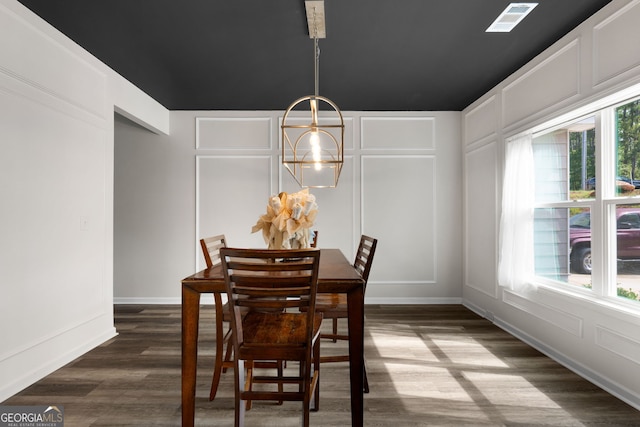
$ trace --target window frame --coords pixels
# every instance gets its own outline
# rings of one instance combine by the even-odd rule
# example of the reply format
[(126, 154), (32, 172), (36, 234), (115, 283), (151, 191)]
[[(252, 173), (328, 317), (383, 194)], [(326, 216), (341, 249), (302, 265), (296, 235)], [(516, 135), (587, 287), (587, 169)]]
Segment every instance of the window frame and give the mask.
[(548, 122), (529, 131), (534, 139), (574, 123), (591, 117), (595, 117), (595, 178), (598, 184), (594, 199), (567, 200), (548, 202), (536, 202), (533, 208), (588, 208), (590, 213), (591, 231), (591, 249), (593, 270), (591, 274), (591, 289), (584, 288), (558, 280), (535, 275), (536, 284), (542, 285), (578, 296), (584, 296), (607, 302), (619, 307), (631, 308), (635, 312), (640, 312), (640, 301), (627, 300), (617, 296), (617, 222), (616, 207), (622, 205), (633, 205), (640, 204), (640, 196), (623, 196), (616, 194), (615, 178), (617, 174), (617, 159), (616, 108), (640, 99), (640, 85), (593, 103), (591, 108), (581, 108)]

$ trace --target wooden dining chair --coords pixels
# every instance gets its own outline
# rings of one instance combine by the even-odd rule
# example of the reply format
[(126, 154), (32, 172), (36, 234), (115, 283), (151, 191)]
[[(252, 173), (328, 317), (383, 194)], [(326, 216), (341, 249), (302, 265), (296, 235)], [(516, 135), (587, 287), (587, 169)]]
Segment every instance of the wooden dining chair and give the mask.
[[(216, 354), (214, 366), (214, 370), (209, 399), (211, 402), (215, 398), (221, 377), (221, 374), (226, 372), (228, 368), (234, 368), (232, 357), (233, 346), (230, 339), (232, 334), (230, 308), (228, 302), (223, 304), (221, 294), (219, 293), (214, 293), (214, 298), (216, 309)], [(210, 268), (221, 263), (220, 249), (227, 246), (225, 235), (218, 235), (199, 240), (201, 245), (207, 268)], [(270, 368), (277, 369), (280, 374), (284, 366), (282, 361), (263, 361), (252, 365), (247, 366), (249, 373), (255, 368)], [(251, 378), (251, 374), (249, 374), (245, 386), (246, 389), (251, 389), (252, 385)], [(228, 330), (223, 334), (225, 321), (229, 325)], [(251, 401), (247, 401), (247, 409), (251, 409)], [(277, 403), (281, 404), (282, 400)]]
[[(228, 303), (222, 304), (222, 297), (220, 293), (214, 293), (214, 299), (216, 311), (216, 355), (213, 376), (210, 393), (209, 400), (213, 400), (216, 395), (222, 372), (226, 372), (227, 368), (233, 368), (233, 362), (231, 359), (232, 346), (230, 342), (230, 338), (232, 331), (230, 325), (226, 332), (224, 332), (224, 322), (229, 322), (229, 326), (231, 320), (229, 307)], [(217, 235), (199, 240), (207, 268), (210, 268), (221, 263), (220, 253), (220, 249), (226, 247), (226, 240), (225, 235)]]
[(318, 232), (317, 230), (313, 230), (313, 238), (310, 243), (310, 247), (313, 248), (317, 248), (318, 238)]
[[(234, 351), (235, 427), (244, 426), (245, 401), (266, 400), (300, 401), (303, 408), (303, 426), (309, 426), (309, 412), (313, 403), (313, 410), (319, 409), (319, 364), (320, 352), (319, 339), (322, 314), (315, 311), (320, 251), (311, 249), (289, 250), (239, 249), (221, 248), (221, 255), (226, 288), (231, 311), (232, 340)], [(245, 364), (263, 360), (297, 361), (300, 365), (297, 374), (253, 375), (252, 384), (278, 384), (278, 388), (265, 386), (248, 390), (244, 386)]]
[[(316, 307), (316, 311), (323, 314), (324, 319), (332, 319), (332, 333), (321, 334), (321, 338), (330, 339), (334, 342), (338, 340), (349, 340), (348, 335), (342, 335), (338, 333), (338, 319), (348, 319), (347, 298), (345, 294), (319, 294), (317, 298)], [(377, 239), (362, 234), (353, 266), (364, 280), (365, 291), (377, 244)], [(325, 356), (321, 357), (321, 362), (340, 362), (349, 361), (349, 355), (338, 355), (336, 356)], [(365, 367), (364, 372), (364, 382), (363, 386), (365, 394), (369, 392), (369, 388), (367, 376)]]

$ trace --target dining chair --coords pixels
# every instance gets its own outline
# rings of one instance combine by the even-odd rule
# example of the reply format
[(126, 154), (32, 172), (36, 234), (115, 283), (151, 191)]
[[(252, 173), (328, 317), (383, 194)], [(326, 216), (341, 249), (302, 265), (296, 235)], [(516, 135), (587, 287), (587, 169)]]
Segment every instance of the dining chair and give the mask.
[[(323, 294), (318, 294), (316, 305), (316, 311), (323, 314), (324, 319), (332, 319), (332, 333), (325, 333), (321, 334), (321, 338), (330, 339), (334, 342), (338, 340), (348, 340), (348, 335), (338, 334), (338, 319), (348, 319), (348, 313), (347, 298), (345, 294)], [(353, 265), (364, 281), (364, 288), (365, 292), (377, 244), (377, 239), (362, 234)], [(349, 361), (349, 355), (338, 355), (334, 356), (321, 356), (321, 362), (340, 362)], [(369, 393), (369, 386), (365, 367), (363, 372), (364, 378), (363, 388), (365, 393)]]
[(313, 230), (313, 238), (311, 242), (310, 241), (310, 246), (311, 248), (315, 248), (317, 247), (318, 237), (318, 232), (317, 230)]
[[(323, 314), (315, 312), (320, 251), (312, 249), (288, 250), (246, 249), (222, 248), (220, 251), (226, 288), (231, 312), (232, 338), (234, 353), (235, 427), (244, 426), (245, 401), (264, 400), (302, 401), (304, 427), (308, 426), (311, 406), (317, 411), (319, 407), (319, 362), (320, 354), (319, 337)], [(266, 375), (254, 373), (251, 383), (263, 385), (247, 391), (245, 384), (245, 364), (262, 360), (297, 361), (299, 367), (296, 376), (289, 372)], [(278, 390), (271, 386), (267, 384), (278, 384)]]
[[(228, 368), (234, 368), (232, 357), (233, 346), (230, 340), (232, 334), (230, 308), (228, 302), (222, 305), (222, 298), (220, 293), (214, 293), (216, 307), (221, 307), (221, 313), (216, 313), (216, 356), (212, 381), (209, 399), (211, 402), (215, 398), (221, 377), (221, 374), (226, 372)], [(220, 249), (227, 246), (225, 235), (218, 235), (202, 239), (200, 241), (207, 268), (210, 268), (221, 263)], [(274, 368), (281, 372), (283, 368), (283, 362), (277, 361), (261, 362), (253, 366), (248, 366), (249, 372), (255, 367), (262, 368)], [(252, 386), (249, 374), (245, 387), (249, 390)], [(223, 336), (224, 321), (230, 325), (228, 329)], [(250, 400), (247, 404), (247, 410), (252, 406)]]
[[(233, 367), (233, 362), (231, 359), (232, 346), (230, 342), (230, 338), (232, 331), (230, 326), (226, 333), (223, 334), (224, 322), (230, 322), (230, 313), (228, 303), (222, 304), (222, 297), (220, 293), (214, 293), (215, 305), (222, 308), (221, 312), (216, 314), (216, 357), (213, 376), (210, 393), (209, 400), (213, 400), (216, 395), (222, 372), (226, 372), (227, 369)], [(210, 268), (221, 263), (220, 253), (220, 249), (226, 246), (226, 240), (225, 235), (218, 235), (201, 239), (200, 243), (207, 268)], [(226, 352), (224, 350), (226, 344)], [(219, 356), (224, 354), (224, 357)]]

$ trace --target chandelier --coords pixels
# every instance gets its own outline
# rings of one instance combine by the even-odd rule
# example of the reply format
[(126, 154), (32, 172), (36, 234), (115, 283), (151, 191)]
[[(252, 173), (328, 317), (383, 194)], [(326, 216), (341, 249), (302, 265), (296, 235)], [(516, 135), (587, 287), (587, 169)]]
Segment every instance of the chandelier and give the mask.
[[(327, 98), (319, 96), (319, 51), (318, 38), (325, 38), (324, 1), (305, 1), (305, 5), (310, 36), (314, 41), (314, 77), (315, 89), (314, 94), (302, 97), (293, 102), (284, 113), (281, 126), (282, 134), (282, 163), (289, 171), (301, 187), (320, 188), (336, 188), (344, 160), (344, 122), (342, 114), (336, 104)], [(302, 114), (290, 114), (295, 111)]]

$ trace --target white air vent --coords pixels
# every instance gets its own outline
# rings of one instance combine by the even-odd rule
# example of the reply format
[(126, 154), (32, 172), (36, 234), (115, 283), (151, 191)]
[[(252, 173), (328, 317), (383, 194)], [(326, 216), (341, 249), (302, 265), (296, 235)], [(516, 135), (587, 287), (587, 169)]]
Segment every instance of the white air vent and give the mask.
[(539, 3), (510, 3), (507, 7), (490, 26), (485, 32), (509, 32), (531, 12)]

